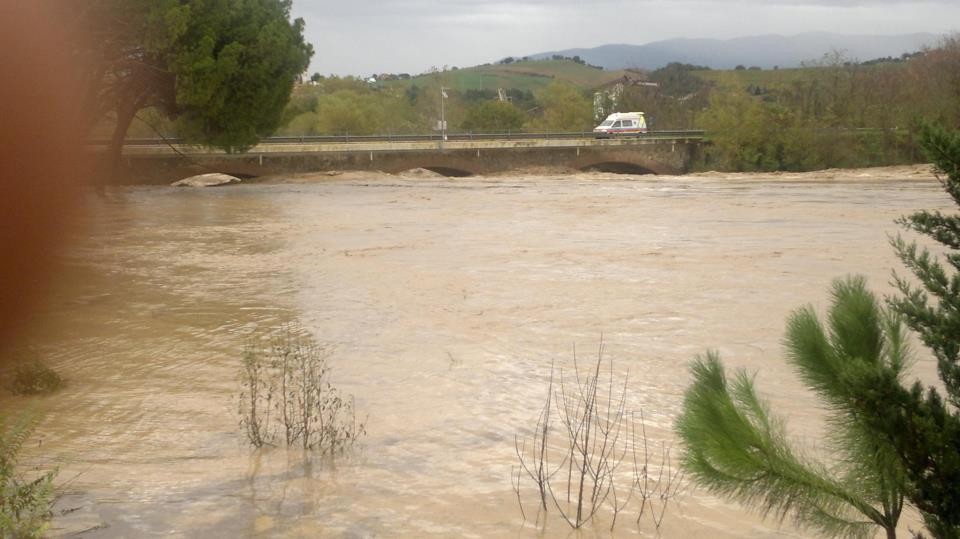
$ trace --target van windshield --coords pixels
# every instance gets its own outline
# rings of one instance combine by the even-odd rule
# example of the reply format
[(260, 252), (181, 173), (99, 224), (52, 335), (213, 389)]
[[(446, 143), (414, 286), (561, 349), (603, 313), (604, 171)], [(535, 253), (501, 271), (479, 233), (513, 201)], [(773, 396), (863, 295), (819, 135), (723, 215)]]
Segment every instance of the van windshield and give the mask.
[(615, 121), (611, 120), (605, 120), (605, 121), (601, 123), (599, 127), (610, 127), (613, 123)]

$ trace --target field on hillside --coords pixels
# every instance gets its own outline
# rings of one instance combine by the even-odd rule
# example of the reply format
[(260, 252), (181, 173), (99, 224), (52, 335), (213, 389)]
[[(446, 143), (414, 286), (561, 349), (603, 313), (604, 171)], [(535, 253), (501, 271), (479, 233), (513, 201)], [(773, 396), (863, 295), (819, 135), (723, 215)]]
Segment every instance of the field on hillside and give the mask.
[[(780, 69), (704, 70), (693, 71), (694, 75), (706, 81), (714, 83), (733, 82), (735, 86), (745, 87), (752, 86), (758, 86), (772, 89), (781, 88), (800, 80), (808, 80), (829, 72), (834, 68), (827, 66), (822, 67), (813, 67)], [(875, 65), (858, 65), (853, 68), (857, 70), (870, 71), (893, 69), (900, 68), (901, 64), (884, 63)]]
[(556, 79), (564, 81), (584, 90), (594, 89), (623, 76), (623, 71), (610, 71), (593, 68), (567, 60), (545, 60), (543, 61), (520, 61), (509, 64), (491, 64), (422, 75), (403, 81), (392, 81), (387, 84), (406, 88), (413, 84), (424, 86), (438, 79), (445, 86), (458, 91), (505, 88), (537, 91)]

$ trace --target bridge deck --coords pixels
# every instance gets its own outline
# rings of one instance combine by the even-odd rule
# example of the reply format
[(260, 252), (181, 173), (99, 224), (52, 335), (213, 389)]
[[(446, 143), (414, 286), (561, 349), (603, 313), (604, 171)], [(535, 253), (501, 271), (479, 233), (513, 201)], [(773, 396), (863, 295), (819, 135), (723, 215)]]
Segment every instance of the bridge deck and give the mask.
[[(245, 155), (362, 152), (417, 152), (451, 150), (545, 148), (620, 147), (695, 141), (703, 138), (699, 131), (680, 135), (673, 133), (666, 134), (652, 133), (636, 138), (622, 138), (602, 139), (582, 137), (576, 138), (483, 138), (465, 141), (461, 136), (454, 140), (396, 140), (314, 141), (306, 140), (299, 142), (287, 139), (267, 140), (248, 150)], [(123, 156), (166, 156), (180, 154), (196, 156), (215, 155), (224, 156), (224, 151), (176, 143), (170, 144), (155, 141), (124, 145)], [(101, 149), (106, 146), (93, 143), (92, 148)]]

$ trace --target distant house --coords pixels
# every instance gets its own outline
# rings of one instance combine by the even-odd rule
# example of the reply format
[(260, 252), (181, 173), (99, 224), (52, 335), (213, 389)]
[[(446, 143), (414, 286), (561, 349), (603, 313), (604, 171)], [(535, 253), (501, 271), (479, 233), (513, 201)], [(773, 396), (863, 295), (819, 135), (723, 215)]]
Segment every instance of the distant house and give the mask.
[(610, 81), (596, 88), (593, 99), (593, 108), (595, 119), (598, 120), (617, 110), (624, 88), (629, 86), (642, 87), (659, 87), (659, 84), (648, 80), (648, 72), (637, 70), (626, 70), (623, 76), (617, 79)]

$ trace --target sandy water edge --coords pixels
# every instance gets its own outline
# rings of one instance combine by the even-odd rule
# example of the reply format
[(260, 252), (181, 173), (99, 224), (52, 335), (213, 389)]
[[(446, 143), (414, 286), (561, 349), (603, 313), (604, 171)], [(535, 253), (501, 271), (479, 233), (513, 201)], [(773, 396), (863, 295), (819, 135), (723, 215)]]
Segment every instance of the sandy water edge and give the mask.
[[(502, 178), (538, 180), (563, 179), (575, 174), (580, 179), (609, 180), (621, 180), (635, 179), (647, 181), (731, 181), (756, 183), (770, 181), (824, 183), (837, 181), (850, 182), (874, 182), (910, 180), (933, 181), (938, 179), (932, 164), (917, 164), (847, 169), (835, 168), (802, 172), (732, 172), (710, 171), (676, 175), (633, 175), (598, 172), (586, 172), (549, 167), (538, 167), (519, 169), (495, 174), (470, 176), (472, 180), (497, 180)], [(273, 184), (301, 184), (335, 182), (380, 181), (387, 179), (422, 180), (452, 179), (457, 180), (426, 169), (419, 168), (397, 173), (377, 171), (342, 170), (262, 176), (242, 183)]]

